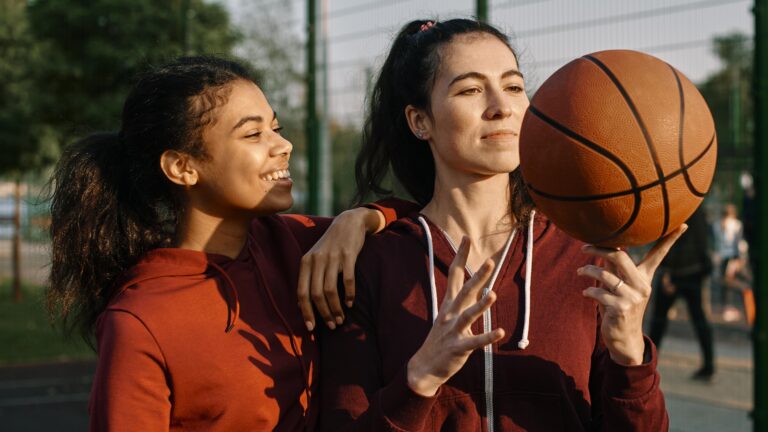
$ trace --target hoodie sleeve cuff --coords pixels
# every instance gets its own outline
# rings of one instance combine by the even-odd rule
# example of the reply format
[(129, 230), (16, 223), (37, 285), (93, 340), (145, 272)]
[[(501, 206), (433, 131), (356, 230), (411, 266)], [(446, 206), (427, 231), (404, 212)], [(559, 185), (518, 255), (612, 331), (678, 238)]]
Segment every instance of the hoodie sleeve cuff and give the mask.
[(394, 198), (387, 198), (362, 205), (363, 207), (380, 211), (385, 216), (385, 224), (388, 225), (400, 218), (404, 217), (412, 213), (417, 212), (422, 208), (418, 204), (405, 200)]
[(408, 386), (407, 379), (407, 368), (403, 367), (398, 373), (390, 384), (380, 392), (379, 401), (381, 411), (386, 420), (399, 429), (407, 431), (415, 431), (422, 430), (433, 406), (441, 390), (438, 390), (435, 396), (429, 397), (425, 397), (416, 393)]
[(606, 359), (606, 371), (604, 385), (604, 389), (608, 397), (624, 399), (634, 399), (646, 395), (658, 385), (657, 360), (657, 354), (655, 346), (647, 336), (644, 336), (645, 344), (644, 363), (636, 366), (626, 366), (617, 364), (608, 356)]

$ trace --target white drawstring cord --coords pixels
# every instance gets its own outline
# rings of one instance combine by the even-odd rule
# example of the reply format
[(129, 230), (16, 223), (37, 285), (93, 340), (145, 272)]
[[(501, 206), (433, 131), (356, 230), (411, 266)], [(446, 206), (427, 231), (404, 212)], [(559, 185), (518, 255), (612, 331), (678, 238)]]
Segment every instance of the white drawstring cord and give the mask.
[(434, 260), (433, 241), (429, 227), (425, 219), (419, 215), (418, 219), (426, 234), (427, 240), (429, 263), (429, 273), (431, 294), (432, 306), (431, 304), (432, 314), (432, 322), (434, 323), (438, 314), (437, 294), (434, 270)]
[(535, 210), (532, 210), (531, 212), (528, 230), (528, 238), (526, 254), (525, 292), (524, 324), (521, 339), (518, 343), (518, 347), (523, 350), (529, 345), (529, 341), (528, 337), (529, 331), (530, 314), (531, 304), (531, 284), (533, 241), (533, 227), (535, 214)]

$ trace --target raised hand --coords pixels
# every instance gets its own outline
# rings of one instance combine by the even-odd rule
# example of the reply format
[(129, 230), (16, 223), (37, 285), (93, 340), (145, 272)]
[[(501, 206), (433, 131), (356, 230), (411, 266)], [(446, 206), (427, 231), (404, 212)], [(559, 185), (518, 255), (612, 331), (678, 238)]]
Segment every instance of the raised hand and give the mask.
[(601, 330), (603, 339), (612, 359), (617, 363), (624, 365), (642, 365), (645, 346), (642, 331), (643, 316), (652, 291), (651, 284), (655, 271), (674, 243), (687, 228), (685, 224), (663, 238), (647, 253), (640, 263), (636, 265), (626, 252), (617, 249), (603, 248), (587, 245), (582, 248), (585, 253), (601, 257), (607, 262), (605, 268), (593, 265), (587, 265), (578, 269), (577, 274), (593, 278), (600, 282), (600, 286), (585, 289), (582, 294), (598, 301), (602, 319)]
[(460, 370), (474, 350), (498, 341), (504, 336), (504, 330), (500, 328), (478, 335), (472, 334), (471, 325), (495, 302), (496, 296), (493, 290), (483, 297), (482, 293), (483, 287), (487, 284), (494, 266), (491, 260), (486, 261), (470, 280), (464, 283), (464, 271), (470, 249), (470, 241), (464, 237), (449, 270), (446, 293), (432, 328), (421, 347), (408, 362), (408, 383), (412, 390), (418, 394), (428, 397), (433, 396), (444, 383)]

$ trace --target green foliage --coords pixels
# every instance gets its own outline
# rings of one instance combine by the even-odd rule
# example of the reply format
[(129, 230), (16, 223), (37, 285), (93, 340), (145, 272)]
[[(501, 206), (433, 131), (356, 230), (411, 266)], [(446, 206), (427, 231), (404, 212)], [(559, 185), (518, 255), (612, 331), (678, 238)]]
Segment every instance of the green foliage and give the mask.
[(0, 5), (0, 84), (0, 156), (0, 174), (14, 173), (48, 163), (57, 155), (51, 151), (47, 130), (37, 122), (33, 112), (32, 99), (34, 92), (34, 85), (29, 73), (29, 66), (37, 52), (26, 18), (25, 9), (27, 3), (23, 0), (1, 0)]
[(4, 347), (0, 352), (0, 364), (15, 364), (45, 361), (57, 361), (94, 358), (96, 354), (79, 338), (66, 338), (59, 329), (52, 326), (45, 311), (41, 287), (24, 286), (24, 300), (20, 303), (14, 303), (11, 298), (12, 291), (9, 281), (2, 281), (0, 285), (0, 346)]
[(356, 155), (360, 147), (361, 141), (361, 132), (359, 127), (353, 125), (347, 126), (336, 124), (330, 125), (332, 167), (333, 199), (332, 209), (335, 215), (351, 207), (356, 188), (354, 174), (354, 166)]
[(741, 33), (734, 33), (714, 38), (713, 44), (714, 52), (722, 62), (722, 68), (704, 81), (699, 87), (711, 110), (716, 125), (720, 159), (727, 163), (728, 159), (749, 157), (752, 153), (753, 143), (752, 127), (753, 105), (751, 96), (753, 52), (750, 39)]
[(198, 0), (155, 1), (151, 0), (49, 0), (30, 2), (28, 10), (31, 27), (43, 54), (30, 70), (36, 84), (35, 110), (40, 119), (54, 127), (64, 142), (72, 135), (97, 130), (115, 130), (118, 126), (122, 104), (133, 77), (149, 64), (157, 64), (183, 54), (213, 53), (228, 56), (240, 36), (229, 24), (229, 16), (221, 5)]

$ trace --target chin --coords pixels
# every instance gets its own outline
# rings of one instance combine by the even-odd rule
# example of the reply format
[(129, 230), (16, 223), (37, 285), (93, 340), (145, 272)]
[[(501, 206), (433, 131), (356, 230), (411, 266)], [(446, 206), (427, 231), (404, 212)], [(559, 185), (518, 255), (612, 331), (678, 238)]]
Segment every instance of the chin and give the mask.
[(278, 197), (280, 198), (267, 197), (255, 207), (254, 213), (259, 216), (265, 216), (275, 214), (289, 210), (293, 206), (294, 202), (293, 198), (289, 193), (287, 197)]

